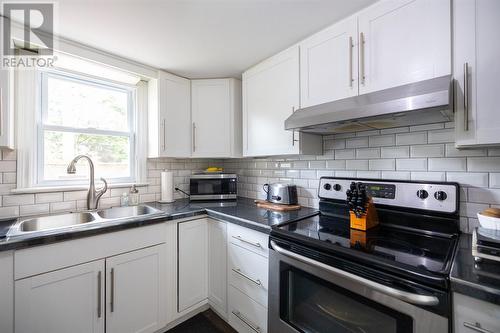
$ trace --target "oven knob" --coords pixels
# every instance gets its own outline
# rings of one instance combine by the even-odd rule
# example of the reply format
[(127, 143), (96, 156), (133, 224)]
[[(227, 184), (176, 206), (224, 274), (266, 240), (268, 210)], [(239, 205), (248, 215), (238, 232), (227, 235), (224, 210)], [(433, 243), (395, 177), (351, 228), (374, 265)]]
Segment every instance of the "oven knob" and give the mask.
[(428, 192), (425, 190), (422, 189), (417, 191), (417, 197), (421, 199), (426, 199), (428, 196)]
[(440, 201), (443, 201), (447, 199), (447, 195), (446, 192), (442, 191), (438, 191), (434, 193), (435, 200), (436, 199)]
[(340, 191), (342, 187), (341, 186), (340, 184), (335, 184), (333, 187), (334, 190), (336, 191)]
[(324, 189), (328, 191), (331, 190), (332, 187), (331, 184), (327, 183), (325, 183), (323, 187)]

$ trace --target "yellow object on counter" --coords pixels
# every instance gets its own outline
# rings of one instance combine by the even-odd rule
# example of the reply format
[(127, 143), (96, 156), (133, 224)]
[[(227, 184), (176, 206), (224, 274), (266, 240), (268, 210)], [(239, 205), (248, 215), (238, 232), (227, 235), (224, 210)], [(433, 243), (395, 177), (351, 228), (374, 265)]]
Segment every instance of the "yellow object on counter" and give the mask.
[(223, 170), (223, 168), (219, 167), (209, 167), (204, 171), (209, 172), (222, 172)]

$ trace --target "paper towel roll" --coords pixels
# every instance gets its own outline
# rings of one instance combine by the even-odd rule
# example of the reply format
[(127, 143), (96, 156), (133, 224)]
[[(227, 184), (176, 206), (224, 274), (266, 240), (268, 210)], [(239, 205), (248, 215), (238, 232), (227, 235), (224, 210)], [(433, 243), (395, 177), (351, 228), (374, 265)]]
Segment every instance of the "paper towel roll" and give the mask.
[(174, 202), (174, 190), (173, 177), (173, 173), (174, 172), (165, 170), (161, 172), (161, 200), (158, 202), (165, 203), (170, 203)]

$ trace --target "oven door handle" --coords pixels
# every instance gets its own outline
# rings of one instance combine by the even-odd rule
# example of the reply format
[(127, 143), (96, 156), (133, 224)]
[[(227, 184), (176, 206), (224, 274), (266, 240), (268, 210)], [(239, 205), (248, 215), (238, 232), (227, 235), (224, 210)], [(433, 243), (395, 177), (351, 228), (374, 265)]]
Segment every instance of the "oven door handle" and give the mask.
[(439, 300), (437, 297), (429, 295), (424, 295), (416, 294), (400, 290), (390, 287), (381, 284), (364, 278), (334, 267), (325, 264), (320, 262), (287, 250), (279, 246), (273, 241), (270, 242), (272, 248), (280, 254), (324, 270), (335, 275), (352, 281), (360, 284), (366, 287), (384, 294), (412, 304), (428, 306), (434, 306), (439, 304)]

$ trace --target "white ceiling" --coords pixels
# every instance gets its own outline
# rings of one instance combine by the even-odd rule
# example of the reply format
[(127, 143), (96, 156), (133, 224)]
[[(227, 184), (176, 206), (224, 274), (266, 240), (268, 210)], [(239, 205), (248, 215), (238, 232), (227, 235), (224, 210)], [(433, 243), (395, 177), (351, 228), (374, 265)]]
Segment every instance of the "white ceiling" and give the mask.
[(333, 23), (376, 1), (374, 0), (142, 0), (58, 0), (58, 34), (62, 36), (90, 46), (158, 68), (190, 78), (239, 77), (245, 69)]

